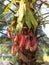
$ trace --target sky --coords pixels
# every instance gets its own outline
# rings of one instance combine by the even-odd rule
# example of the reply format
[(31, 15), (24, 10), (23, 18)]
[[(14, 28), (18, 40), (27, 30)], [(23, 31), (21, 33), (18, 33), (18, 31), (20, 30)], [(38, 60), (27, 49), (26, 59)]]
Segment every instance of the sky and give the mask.
[[(42, 28), (42, 29), (49, 39), (49, 24), (46, 24), (44, 29), (43, 25)], [(48, 8), (43, 4), (41, 8), (41, 13), (43, 14), (49, 12), (49, 8)], [(49, 20), (49, 17), (47, 17), (46, 20)], [(48, 15), (49, 15), (49, 14), (48, 13)], [(49, 0), (48, 0), (48, 1), (49, 1)]]

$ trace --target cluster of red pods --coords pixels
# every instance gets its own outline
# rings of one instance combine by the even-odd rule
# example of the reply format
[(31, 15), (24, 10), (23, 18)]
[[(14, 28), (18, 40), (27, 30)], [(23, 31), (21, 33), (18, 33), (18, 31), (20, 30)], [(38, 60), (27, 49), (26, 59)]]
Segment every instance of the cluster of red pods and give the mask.
[[(18, 34), (17, 33), (13, 40), (14, 41), (12, 47), (12, 54), (15, 55), (17, 51), (17, 47), (19, 47), (19, 50), (21, 51), (25, 50), (23, 49), (30, 50), (32, 52), (36, 50), (37, 48), (37, 43), (38, 43), (36, 35), (35, 35), (32, 30), (31, 28), (28, 32), (28, 29), (24, 27), (22, 31), (22, 33)], [(7, 29), (7, 36), (8, 38), (12, 38), (12, 35), (9, 29)]]

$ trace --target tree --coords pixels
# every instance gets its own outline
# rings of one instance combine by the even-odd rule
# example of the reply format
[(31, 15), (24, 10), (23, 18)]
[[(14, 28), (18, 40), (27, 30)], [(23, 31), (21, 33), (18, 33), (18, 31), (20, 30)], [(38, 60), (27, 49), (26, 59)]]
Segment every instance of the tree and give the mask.
[[(33, 1), (29, 0), (25, 1), (27, 0), (19, 0), (21, 1), (17, 0), (16, 1), (14, 0), (8, 5), (7, 6), (5, 9), (4, 13), (7, 14), (11, 11), (14, 13), (14, 18), (13, 16), (12, 23), (11, 21), (8, 30), (7, 28), (8, 34), (7, 33), (8, 37), (8, 38), (12, 39), (13, 43), (12, 50), (12, 54), (15, 55), (17, 50), (16, 49), (17, 46), (19, 53), (19, 62), (20, 60), (23, 64), (24, 63), (28, 64), (29, 61), (29, 64), (32, 65), (30, 63), (32, 63), (32, 59), (35, 59), (33, 61), (37, 60), (36, 59), (35, 57), (38, 45), (37, 46), (38, 41), (37, 36), (38, 35), (37, 32), (38, 31), (40, 30), (38, 29), (40, 26), (41, 25), (45, 26), (45, 20), (46, 20), (40, 12), (40, 9), (43, 3), (48, 6), (49, 6), (49, 5), (45, 0), (41, 0), (39, 5), (36, 0), (31, 0)], [(17, 12), (16, 10), (14, 11), (10, 9), (12, 8), (9, 8), (13, 5), (15, 5), (17, 8)]]

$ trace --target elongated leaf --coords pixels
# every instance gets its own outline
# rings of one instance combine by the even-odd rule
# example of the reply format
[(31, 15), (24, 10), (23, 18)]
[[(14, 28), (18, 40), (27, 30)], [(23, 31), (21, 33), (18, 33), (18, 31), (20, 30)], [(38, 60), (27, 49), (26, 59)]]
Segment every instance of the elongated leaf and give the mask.
[(28, 12), (27, 10), (25, 17), (25, 21), (29, 29), (31, 28), (31, 22), (30, 17), (28, 13)]
[(20, 33), (21, 33), (23, 26), (24, 25), (20, 22), (19, 22), (16, 27), (17, 32)]
[(38, 25), (38, 24), (33, 14), (33, 12), (31, 12), (31, 11), (28, 7), (28, 11), (29, 17), (34, 28), (35, 31), (36, 29)]
[(34, 4), (36, 0), (32, 0), (32, 4)]
[(25, 5), (23, 0), (21, 0), (20, 3), (19, 9), (18, 10), (15, 16), (18, 16), (18, 18), (17, 22), (21, 22), (23, 18), (24, 14), (26, 10), (26, 5)]
[(4, 13), (7, 13), (11, 7), (15, 2), (20, 2), (17, 0), (12, 0), (12, 2), (8, 4), (4, 11)]

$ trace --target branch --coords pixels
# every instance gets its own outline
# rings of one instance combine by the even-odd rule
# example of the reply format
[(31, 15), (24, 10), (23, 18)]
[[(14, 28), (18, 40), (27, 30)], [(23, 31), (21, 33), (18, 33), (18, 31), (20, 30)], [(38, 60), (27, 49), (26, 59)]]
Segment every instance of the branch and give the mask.
[(8, 25), (12, 23), (9, 22), (4, 20), (0, 20), (1, 23), (3, 23), (3, 22), (7, 24)]
[[(43, 21), (45, 25), (46, 24), (49, 24), (49, 20), (47, 20), (48, 22)], [(42, 22), (39, 24), (42, 25)]]
[(2, 32), (0, 32), (1, 34), (8, 35)]
[(43, 18), (45, 18), (49, 17), (49, 15), (48, 15)]
[(43, 15), (49, 14), (49, 12), (42, 14)]

